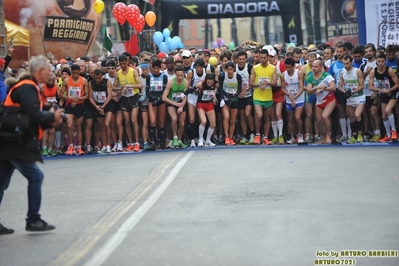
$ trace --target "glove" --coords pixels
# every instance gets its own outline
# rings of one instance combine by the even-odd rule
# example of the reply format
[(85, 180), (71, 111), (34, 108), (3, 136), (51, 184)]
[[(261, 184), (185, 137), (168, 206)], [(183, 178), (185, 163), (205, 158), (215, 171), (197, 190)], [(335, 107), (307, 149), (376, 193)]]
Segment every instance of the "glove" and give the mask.
[(348, 90), (345, 91), (345, 96), (347, 99), (351, 97), (352, 97), (352, 91), (348, 89)]

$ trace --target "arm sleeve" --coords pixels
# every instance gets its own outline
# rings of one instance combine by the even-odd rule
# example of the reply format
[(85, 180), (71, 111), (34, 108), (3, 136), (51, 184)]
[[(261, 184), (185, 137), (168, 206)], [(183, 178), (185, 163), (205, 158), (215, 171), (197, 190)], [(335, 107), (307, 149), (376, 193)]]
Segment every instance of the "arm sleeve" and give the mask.
[(236, 75), (238, 83), (237, 92), (237, 97), (242, 91), (242, 79), (241, 75), (237, 74)]

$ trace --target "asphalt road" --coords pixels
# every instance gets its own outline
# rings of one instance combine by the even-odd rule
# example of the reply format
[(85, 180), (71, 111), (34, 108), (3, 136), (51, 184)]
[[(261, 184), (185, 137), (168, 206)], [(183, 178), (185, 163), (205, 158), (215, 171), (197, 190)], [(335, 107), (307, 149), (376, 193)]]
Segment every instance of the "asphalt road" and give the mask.
[[(266, 147), (225, 147), (169, 151), (145, 152), (134, 154), (77, 156), (46, 159), (41, 167), (45, 173), (41, 217), (58, 228), (47, 233), (26, 233), (24, 218), (27, 210), (26, 181), (19, 173), (15, 173), (0, 208), (0, 217), (3, 224), (16, 230), (15, 234), (0, 236), (0, 265), (27, 265), (83, 265), (88, 266), (111, 265), (179, 266), (212, 265), (244, 266), (261, 265), (314, 265), (315, 261), (335, 259), (335, 263), (351, 259), (359, 266), (399, 265), (399, 184), (399, 145), (351, 146), (318, 146), (290, 147), (285, 145)], [(369, 257), (369, 250), (395, 250), (394, 257)], [(357, 251), (366, 251), (366, 256), (342, 256), (341, 251)], [(336, 258), (330, 251), (340, 252)]]

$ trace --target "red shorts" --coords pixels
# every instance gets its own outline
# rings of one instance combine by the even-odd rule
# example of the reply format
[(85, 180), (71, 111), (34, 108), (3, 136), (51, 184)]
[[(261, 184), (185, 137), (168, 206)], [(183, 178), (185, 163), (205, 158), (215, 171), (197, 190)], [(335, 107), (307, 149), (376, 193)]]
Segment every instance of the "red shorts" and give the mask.
[(284, 94), (281, 89), (276, 92), (273, 92), (273, 102), (276, 103), (283, 103), (284, 101)]
[(212, 111), (214, 110), (214, 106), (213, 102), (209, 102), (205, 103), (197, 103), (197, 108), (200, 109), (204, 110), (205, 112)]
[(325, 109), (326, 106), (332, 102), (336, 101), (335, 102), (335, 105), (337, 105), (337, 102), (335, 97), (333, 93), (330, 93), (324, 98), (325, 100), (326, 101), (320, 104), (316, 104), (316, 108), (317, 107), (321, 109)]

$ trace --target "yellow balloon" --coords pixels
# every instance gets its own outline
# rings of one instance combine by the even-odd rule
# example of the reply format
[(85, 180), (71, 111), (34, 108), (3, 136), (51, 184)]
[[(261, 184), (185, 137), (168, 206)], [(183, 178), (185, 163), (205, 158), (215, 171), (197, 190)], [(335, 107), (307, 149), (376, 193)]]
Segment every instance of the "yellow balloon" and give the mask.
[(104, 8), (104, 2), (101, 0), (96, 0), (94, 3), (93, 7), (95, 12), (98, 14), (101, 14), (103, 12)]

